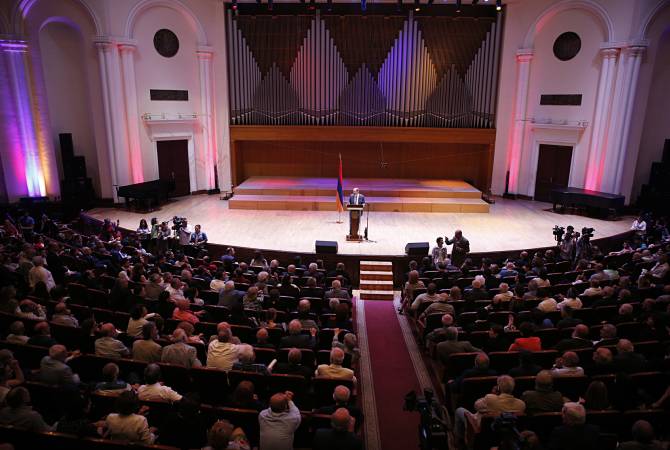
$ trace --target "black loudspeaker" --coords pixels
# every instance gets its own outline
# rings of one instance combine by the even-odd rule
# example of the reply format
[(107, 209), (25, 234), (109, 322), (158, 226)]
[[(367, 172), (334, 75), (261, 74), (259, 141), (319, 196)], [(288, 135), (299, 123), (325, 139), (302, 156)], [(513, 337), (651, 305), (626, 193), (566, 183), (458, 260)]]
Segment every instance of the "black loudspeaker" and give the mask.
[(415, 242), (413, 243), (407, 243), (405, 247), (405, 254), (413, 256), (423, 256), (428, 255), (429, 249), (429, 242)]
[(316, 254), (337, 254), (338, 250), (338, 243), (335, 241), (324, 241), (316, 240), (315, 242)]
[(70, 133), (60, 133), (59, 137), (61, 152), (62, 162), (66, 161), (74, 157), (74, 152), (72, 134)]
[(87, 174), (85, 161), (85, 157), (81, 156), (74, 156), (68, 160), (63, 160), (63, 171), (66, 179), (75, 178), (86, 178)]

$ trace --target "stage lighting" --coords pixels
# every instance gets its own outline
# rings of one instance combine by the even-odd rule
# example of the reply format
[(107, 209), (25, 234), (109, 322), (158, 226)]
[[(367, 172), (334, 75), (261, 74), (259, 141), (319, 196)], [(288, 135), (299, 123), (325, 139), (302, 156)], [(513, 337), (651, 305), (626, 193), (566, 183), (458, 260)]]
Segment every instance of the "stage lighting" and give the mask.
[(502, 0), (496, 0), (496, 9), (497, 11), (501, 11), (502, 7)]
[(420, 11), (420, 0), (415, 0), (415, 11), (418, 12)]
[(461, 0), (456, 0), (456, 12), (460, 13), (461, 11)]
[(238, 6), (237, 4), (237, 0), (232, 0), (232, 9), (233, 11), (237, 11)]

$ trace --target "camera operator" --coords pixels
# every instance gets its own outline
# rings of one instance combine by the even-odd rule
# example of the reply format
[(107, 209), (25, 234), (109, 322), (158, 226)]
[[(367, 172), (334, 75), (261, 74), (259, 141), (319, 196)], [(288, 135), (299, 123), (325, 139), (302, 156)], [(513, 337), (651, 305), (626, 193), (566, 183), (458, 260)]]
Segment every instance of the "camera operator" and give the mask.
[(201, 225), (197, 224), (194, 229), (194, 231), (190, 236), (190, 253), (193, 253), (193, 256), (199, 257), (206, 252), (206, 246), (208, 239), (206, 233), (201, 231)]
[(579, 260), (583, 259), (589, 261), (592, 259), (593, 248), (590, 242), (590, 238), (593, 237), (594, 229), (585, 227), (582, 230), (581, 237), (578, 238), (576, 244), (576, 249), (575, 260)]
[(573, 262), (575, 255), (575, 249), (576, 243), (575, 238), (574, 227), (570, 225), (567, 228), (565, 235), (562, 240), (559, 244), (559, 255), (560, 259), (564, 261), (568, 261)]
[(191, 241), (191, 236), (192, 232), (188, 225), (188, 222), (186, 218), (176, 217), (173, 220), (173, 229), (175, 230), (175, 234), (178, 240), (179, 245), (182, 250), (185, 250), (189, 245)]

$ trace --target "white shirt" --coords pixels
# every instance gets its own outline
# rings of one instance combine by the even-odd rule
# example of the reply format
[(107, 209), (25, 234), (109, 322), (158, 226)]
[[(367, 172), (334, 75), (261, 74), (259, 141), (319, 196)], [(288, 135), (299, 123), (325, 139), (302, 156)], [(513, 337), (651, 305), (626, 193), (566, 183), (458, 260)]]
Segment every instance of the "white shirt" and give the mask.
[(138, 388), (138, 398), (142, 401), (152, 401), (172, 403), (181, 400), (182, 396), (168, 386), (163, 385), (159, 383), (155, 383), (150, 385), (143, 385)]
[(123, 416), (119, 414), (113, 413), (107, 416), (106, 423), (110, 439), (115, 440), (126, 440), (132, 442), (138, 442), (147, 445), (153, 444), (155, 437), (150, 431), (146, 417), (136, 414), (132, 414), (127, 416)]
[(631, 230), (640, 231), (646, 231), (646, 223), (644, 220), (640, 221), (639, 221), (636, 219), (633, 223), (631, 227)]

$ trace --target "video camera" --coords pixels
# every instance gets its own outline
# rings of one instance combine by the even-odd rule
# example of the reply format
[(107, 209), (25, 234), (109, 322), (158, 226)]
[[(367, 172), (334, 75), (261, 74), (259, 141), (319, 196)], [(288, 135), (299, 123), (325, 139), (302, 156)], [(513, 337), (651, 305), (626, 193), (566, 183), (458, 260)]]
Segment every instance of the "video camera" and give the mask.
[(565, 229), (564, 227), (560, 227), (556, 224), (553, 229), (553, 233), (552, 233), (557, 243), (561, 242), (565, 233)]
[(176, 231), (178, 231), (186, 227), (187, 223), (187, 219), (184, 217), (178, 216), (174, 216), (172, 220), (173, 224), (172, 229)]
[(581, 232), (582, 237), (592, 238), (594, 235), (595, 230), (596, 229), (592, 228), (583, 227), (582, 230), (582, 234)]
[(414, 390), (406, 394), (403, 410), (408, 411), (416, 411), (420, 413), (421, 420), (419, 428), (420, 448), (424, 450), (439, 449), (448, 450), (447, 429), (444, 407), (437, 402), (434, 398), (434, 394), (430, 389), (425, 389), (423, 393), (423, 397), (418, 396)]

